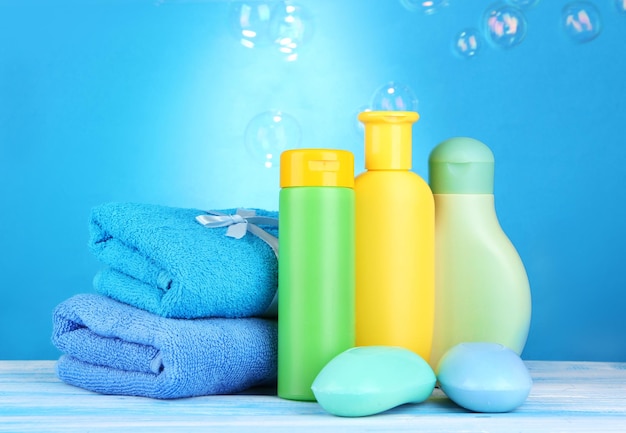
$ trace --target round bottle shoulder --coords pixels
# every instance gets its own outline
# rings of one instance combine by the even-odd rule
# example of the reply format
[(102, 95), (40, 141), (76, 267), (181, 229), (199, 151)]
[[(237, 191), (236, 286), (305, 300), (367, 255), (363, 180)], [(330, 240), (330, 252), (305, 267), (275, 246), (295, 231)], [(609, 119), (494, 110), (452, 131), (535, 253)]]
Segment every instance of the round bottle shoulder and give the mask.
[(426, 188), (430, 192), (430, 188), (424, 179), (414, 172), (406, 170), (370, 170), (359, 174), (355, 179), (355, 189), (366, 187), (373, 185), (384, 185), (410, 187), (422, 189)]

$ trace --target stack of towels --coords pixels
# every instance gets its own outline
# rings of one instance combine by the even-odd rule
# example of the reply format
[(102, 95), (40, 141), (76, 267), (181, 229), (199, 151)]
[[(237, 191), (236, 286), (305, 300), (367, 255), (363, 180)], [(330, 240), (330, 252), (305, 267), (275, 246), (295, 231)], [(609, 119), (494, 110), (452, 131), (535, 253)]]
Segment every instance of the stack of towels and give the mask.
[[(277, 286), (277, 258), (271, 246), (258, 236), (246, 232), (260, 228), (277, 237), (277, 228), (270, 225), (253, 225), (236, 214), (250, 216), (234, 209), (219, 210), (218, 215), (234, 215), (239, 218), (224, 217), (224, 223), (207, 227), (200, 223), (208, 213), (204, 211), (134, 203), (109, 203), (93, 208), (90, 220), (90, 249), (105, 266), (94, 278), (95, 293), (76, 295), (58, 305), (53, 314), (53, 343), (63, 354), (57, 364), (58, 375), (64, 382), (101, 393), (141, 396), (164, 399), (216, 394), (231, 394), (259, 385), (272, 385), (276, 379), (277, 357), (277, 325), (274, 305)], [(277, 221), (277, 212), (253, 209), (261, 222)], [(239, 236), (228, 235), (236, 226)]]

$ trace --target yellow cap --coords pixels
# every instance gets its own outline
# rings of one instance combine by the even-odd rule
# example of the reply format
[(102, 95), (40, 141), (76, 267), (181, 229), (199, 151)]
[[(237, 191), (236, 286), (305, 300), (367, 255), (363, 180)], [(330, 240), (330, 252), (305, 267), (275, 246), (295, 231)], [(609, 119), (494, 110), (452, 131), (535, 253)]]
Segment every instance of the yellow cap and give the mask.
[(412, 124), (419, 119), (418, 113), (407, 111), (371, 111), (359, 113), (358, 118), (365, 126), (365, 169), (410, 169), (412, 165)]
[(354, 182), (354, 157), (352, 153), (344, 150), (326, 149), (297, 149), (284, 151), (280, 158), (280, 187), (314, 186), (328, 186), (353, 188)]

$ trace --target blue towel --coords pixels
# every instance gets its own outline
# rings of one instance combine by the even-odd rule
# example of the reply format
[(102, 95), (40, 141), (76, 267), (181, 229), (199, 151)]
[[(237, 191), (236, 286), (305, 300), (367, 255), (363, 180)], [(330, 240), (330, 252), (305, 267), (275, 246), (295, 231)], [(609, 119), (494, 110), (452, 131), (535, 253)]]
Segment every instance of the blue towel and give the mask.
[(249, 318), (230, 319), (224, 318), (198, 319), (191, 320), (164, 318), (97, 294), (79, 294), (59, 304), (53, 315), (53, 344), (65, 354), (57, 362), (57, 372), (60, 379), (69, 384), (101, 393), (139, 396), (166, 399), (205, 395), (236, 393), (257, 385), (273, 384), (276, 376), (277, 360), (277, 332), (276, 321), (271, 319)]
[[(145, 204), (121, 203), (109, 203), (93, 208), (90, 221), (90, 249), (99, 260), (110, 267), (100, 272), (93, 281), (96, 292), (165, 317), (183, 318), (218, 317), (248, 317), (262, 315), (271, 305), (277, 289), (277, 260), (274, 252), (264, 241), (250, 233), (239, 239), (226, 236), (227, 227), (207, 228), (195, 220), (196, 216), (208, 213), (195, 209), (187, 209)], [(257, 215), (277, 218), (277, 213), (255, 209)], [(234, 214), (235, 209), (221, 210), (221, 213)], [(264, 227), (269, 232), (276, 236), (277, 229)]]

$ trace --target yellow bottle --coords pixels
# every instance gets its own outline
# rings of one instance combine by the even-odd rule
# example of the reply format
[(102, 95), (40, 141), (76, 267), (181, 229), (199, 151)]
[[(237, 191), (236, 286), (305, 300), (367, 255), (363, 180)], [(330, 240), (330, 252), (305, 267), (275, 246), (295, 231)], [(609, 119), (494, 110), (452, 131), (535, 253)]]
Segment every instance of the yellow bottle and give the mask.
[(356, 346), (383, 345), (405, 347), (415, 352), (425, 360), (429, 360), (432, 342), (434, 319), (434, 232), (435, 224), (433, 195), (427, 183), (415, 173), (410, 171), (412, 162), (412, 125), (419, 117), (416, 112), (361, 112), (358, 117), (365, 127), (365, 172), (355, 178), (356, 296)]

